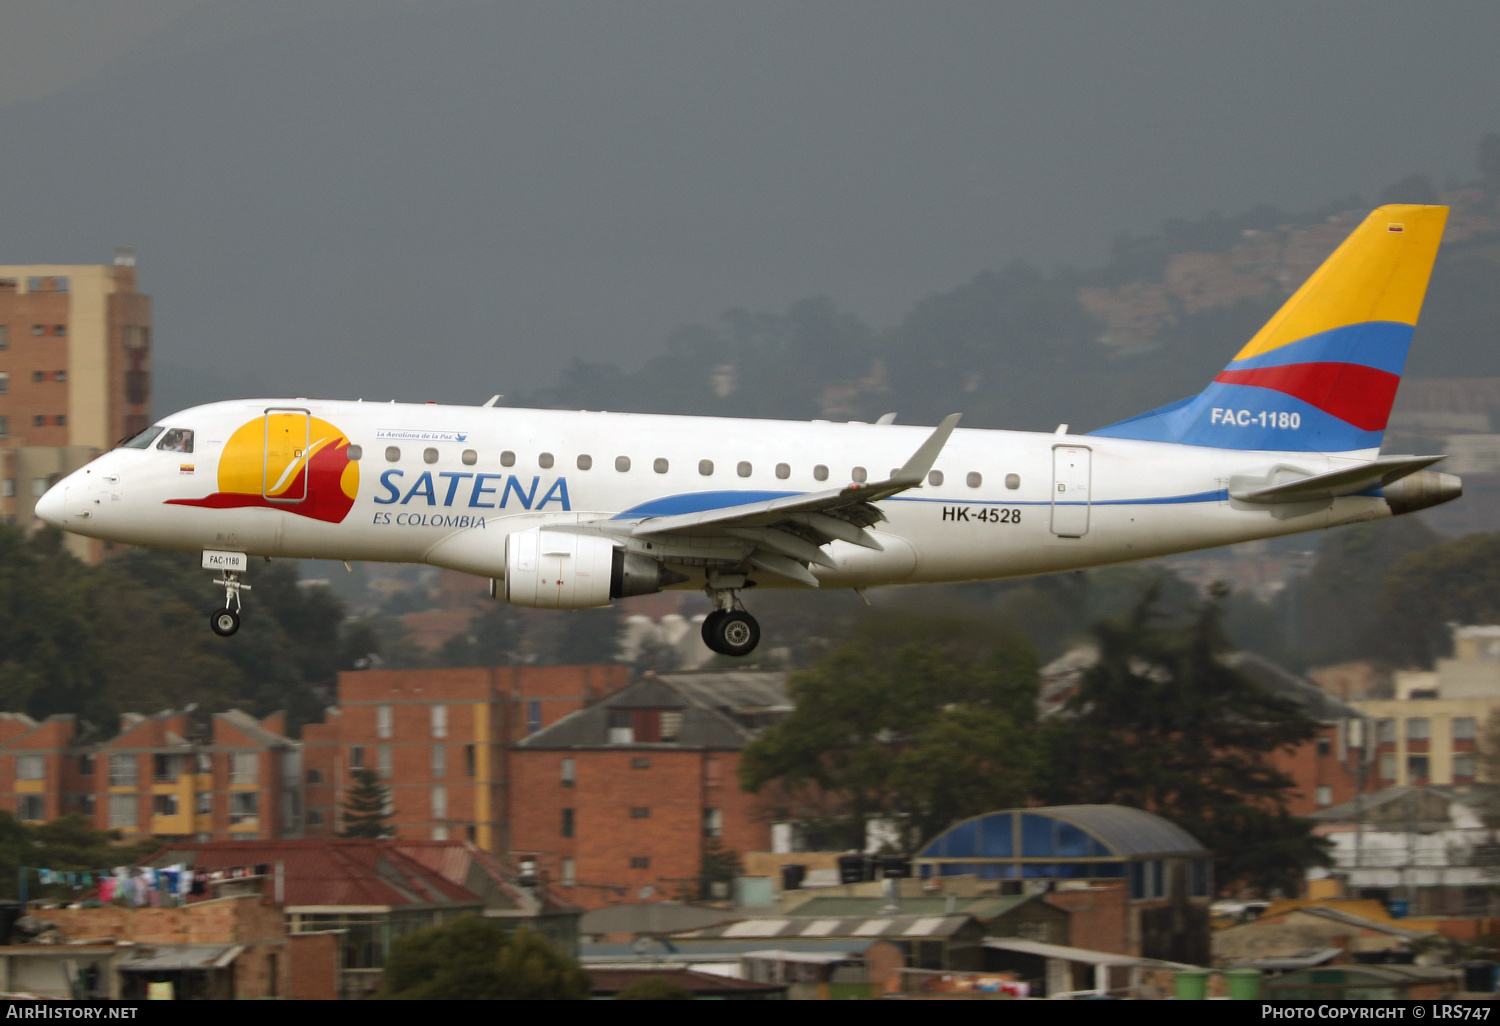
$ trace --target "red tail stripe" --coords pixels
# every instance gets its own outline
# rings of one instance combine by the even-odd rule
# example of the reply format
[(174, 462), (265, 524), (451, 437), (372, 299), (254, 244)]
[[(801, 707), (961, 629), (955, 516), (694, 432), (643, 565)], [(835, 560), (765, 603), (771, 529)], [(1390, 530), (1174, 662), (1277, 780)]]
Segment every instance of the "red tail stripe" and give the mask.
[(1293, 396), (1364, 431), (1380, 431), (1385, 429), (1400, 380), (1399, 375), (1358, 364), (1335, 362), (1314, 362), (1243, 370), (1225, 370), (1215, 377), (1216, 382), (1268, 388)]

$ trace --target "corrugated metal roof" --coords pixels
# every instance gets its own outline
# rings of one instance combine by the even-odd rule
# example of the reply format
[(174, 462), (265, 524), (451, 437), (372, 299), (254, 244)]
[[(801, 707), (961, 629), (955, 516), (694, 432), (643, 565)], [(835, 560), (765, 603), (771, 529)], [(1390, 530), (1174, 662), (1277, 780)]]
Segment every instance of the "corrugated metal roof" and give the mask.
[[(904, 897), (899, 900), (899, 913), (913, 915), (966, 914), (981, 920), (995, 919), (1028, 902), (1044, 903), (1039, 895), (997, 896), (952, 899), (952, 908), (948, 897)], [(853, 897), (831, 896), (813, 898), (797, 906), (789, 915), (801, 918), (810, 917), (849, 917), (875, 914), (886, 904), (884, 897)], [(1062, 910), (1056, 910), (1060, 916), (1067, 916)]]
[(240, 945), (152, 945), (144, 956), (120, 963), (117, 968), (126, 972), (145, 972), (175, 970), (202, 970), (227, 967), (245, 948)]
[[(604, 701), (577, 711), (519, 742), (518, 748), (546, 750), (607, 747), (676, 748), (742, 750), (753, 736), (754, 729), (734, 721), (730, 712), (740, 707), (714, 703), (719, 692), (704, 680), (691, 687), (679, 683), (683, 674), (673, 677), (645, 678), (623, 689)], [(671, 742), (638, 742), (628, 745), (610, 742), (609, 714), (611, 709), (634, 709), (655, 708), (681, 710), (682, 720), (677, 739)], [(726, 676), (705, 674), (691, 676), (704, 678)]]
[(581, 916), (579, 926), (580, 933), (589, 935), (604, 934), (660, 934), (675, 933), (717, 925), (737, 918), (732, 911), (664, 902), (615, 906), (591, 910)]
[(715, 939), (735, 940), (751, 938), (762, 939), (829, 938), (936, 937), (953, 935), (973, 919), (967, 915), (947, 915), (925, 916), (892, 914), (887, 916), (814, 919), (803, 917), (751, 919), (705, 928), (674, 936), (671, 940), (696, 941)]
[[(1049, 818), (1074, 826), (1090, 834), (1113, 854), (1127, 859), (1152, 856), (1206, 854), (1205, 847), (1184, 830), (1167, 820), (1146, 811), (1125, 806), (1100, 804), (1010, 809), (987, 813), (956, 824), (923, 845), (921, 851), (934, 850), (940, 841), (974, 823), (996, 816), (1016, 815)], [(1020, 857), (1022, 853), (989, 856), (976, 849), (972, 857), (981, 858), (992, 857), (999, 861)], [(942, 855), (922, 855), (923, 861), (943, 861)], [(1055, 861), (1068, 861), (1067, 855), (1041, 856)]]
[(1020, 938), (1005, 938), (985, 937), (981, 943), (987, 948), (1087, 964), (1107, 966), (1150, 966), (1189, 969), (1198, 967), (1185, 964), (1052, 944)]

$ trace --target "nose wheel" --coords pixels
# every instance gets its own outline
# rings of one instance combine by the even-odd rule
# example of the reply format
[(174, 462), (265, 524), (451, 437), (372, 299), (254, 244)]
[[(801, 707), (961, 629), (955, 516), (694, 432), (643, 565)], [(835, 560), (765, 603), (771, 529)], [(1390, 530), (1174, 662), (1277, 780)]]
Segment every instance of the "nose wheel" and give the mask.
[(238, 613), (228, 608), (221, 608), (212, 613), (210, 619), (210, 626), (214, 633), (223, 637), (227, 637), (236, 633), (240, 626), (240, 618)]
[(213, 632), (222, 637), (231, 636), (239, 630), (241, 623), (240, 613), (242, 606), (240, 594), (242, 590), (252, 590), (251, 586), (241, 581), (239, 571), (221, 570), (221, 577), (212, 582), (225, 589), (224, 605), (210, 613), (210, 626)]

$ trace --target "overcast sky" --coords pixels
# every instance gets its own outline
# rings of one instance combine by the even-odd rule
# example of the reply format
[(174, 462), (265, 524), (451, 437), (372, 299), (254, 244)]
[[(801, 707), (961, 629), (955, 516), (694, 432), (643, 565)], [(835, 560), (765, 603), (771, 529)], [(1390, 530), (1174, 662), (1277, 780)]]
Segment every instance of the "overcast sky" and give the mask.
[(245, 392), (473, 401), (547, 384), (574, 355), (635, 366), (676, 326), (740, 306), (772, 310), (817, 293), (883, 327), (922, 296), (1011, 261), (1099, 263), (1115, 233), (1148, 230), (1163, 219), (1272, 203), (1295, 209), (1378, 188), (1411, 171), (1471, 177), (1478, 136), (1500, 129), (1500, 4), (1335, 2), (944, 3), (940, 2), (528, 3), (357, 0), (3, 0), (0, 20), (0, 262), (105, 262), (117, 243), (138, 248), (142, 287), (154, 295), (163, 405)]

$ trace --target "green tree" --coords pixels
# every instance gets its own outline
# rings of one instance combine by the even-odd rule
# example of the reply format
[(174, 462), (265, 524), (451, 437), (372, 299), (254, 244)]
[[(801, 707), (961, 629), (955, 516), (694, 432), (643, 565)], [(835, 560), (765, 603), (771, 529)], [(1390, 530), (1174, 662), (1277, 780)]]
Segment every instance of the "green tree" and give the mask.
[(1448, 623), (1500, 623), (1500, 532), (1470, 535), (1403, 557), (1388, 571), (1380, 597), (1379, 652), (1397, 666), (1431, 666), (1434, 660), (1452, 650)]
[(592, 987), (589, 976), (570, 958), (560, 953), (539, 935), (524, 928), (512, 934), (491, 920), (470, 916), (433, 928), (415, 932), (394, 942), (385, 968), (384, 985), (377, 997), (387, 999), (426, 1000), (579, 1000), (588, 998)]
[(717, 883), (732, 885), (734, 880), (744, 874), (739, 853), (724, 846), (718, 837), (704, 838), (697, 891), (689, 900), (708, 900), (714, 898), (713, 885)]
[(763, 732), (743, 753), (740, 766), (741, 785), (753, 792), (774, 785), (787, 795), (803, 795), (825, 806), (829, 796), (862, 833), (870, 818), (899, 817), (910, 827), (908, 845), (939, 830), (953, 820), (1017, 802), (1028, 793), (1033, 772), (1035, 703), (1038, 683), (1035, 651), (1024, 637), (1008, 629), (953, 619), (875, 617), (853, 636), (788, 683), (796, 710), (785, 720)]
[(1061, 714), (1046, 725), (1045, 798), (1056, 803), (1114, 803), (1150, 810), (1179, 824), (1214, 852), (1220, 883), (1242, 881), (1263, 889), (1295, 889), (1306, 867), (1326, 863), (1326, 844), (1311, 835), (1311, 824), (1286, 813), (1287, 796), (1295, 782), (1268, 763), (1269, 754), (1313, 739), (1318, 727), (1295, 703), (1272, 694), (1221, 660), (1226, 646), (1219, 627), (1221, 590), (1186, 624), (1165, 622), (1155, 613), (1155, 594), (1147, 594), (1125, 620), (1101, 622), (1093, 631), (1100, 655)]
[[(160, 842), (149, 838), (125, 844), (121, 832), (95, 830), (84, 816), (76, 814), (38, 825), (22, 823), (7, 812), (0, 811), (0, 897), (18, 898), (18, 869), (22, 866), (80, 873), (93, 872), (119, 865), (130, 865), (148, 856), (160, 847)], [(28, 882), (28, 896), (31, 901), (46, 898), (68, 901), (77, 900), (79, 893), (63, 883), (43, 887), (33, 873)]]
[(354, 774), (354, 783), (347, 795), (342, 814), (344, 827), (340, 836), (351, 838), (380, 838), (394, 836), (394, 829), (389, 822), (391, 815), (389, 790), (379, 782), (374, 772), (368, 768), (362, 768)]
[(694, 995), (689, 990), (660, 976), (651, 976), (633, 982), (616, 994), (615, 1000), (694, 1000)]

